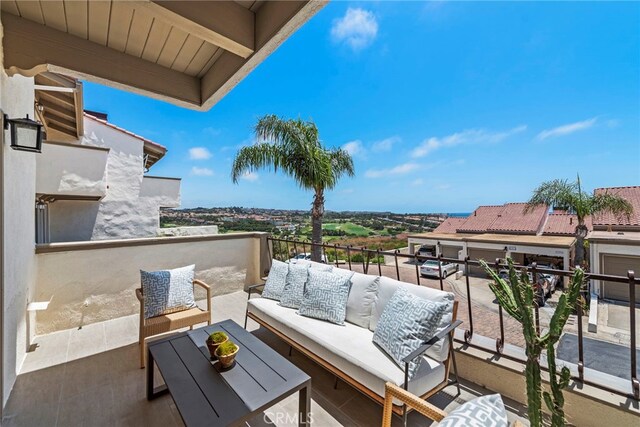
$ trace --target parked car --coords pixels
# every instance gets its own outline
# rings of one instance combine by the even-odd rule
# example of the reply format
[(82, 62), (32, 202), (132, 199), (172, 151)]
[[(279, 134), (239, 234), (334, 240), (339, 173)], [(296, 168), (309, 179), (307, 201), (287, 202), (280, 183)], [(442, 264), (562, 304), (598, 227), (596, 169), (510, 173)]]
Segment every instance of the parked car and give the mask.
[(434, 249), (432, 246), (421, 246), (416, 253), (419, 256), (435, 256)]
[(456, 263), (452, 263), (442, 262), (435, 260), (427, 260), (420, 268), (420, 273), (423, 277), (430, 276), (440, 277), (445, 278), (449, 275), (454, 273), (459, 270), (459, 265)]
[[(546, 273), (538, 273), (544, 276), (549, 280), (550, 284), (550, 293), (556, 292), (555, 291), (561, 279), (559, 275), (552, 274)], [(545, 269), (557, 269), (554, 265), (550, 264), (537, 264), (537, 267)]]
[[(294, 262), (298, 260), (311, 260), (311, 253), (301, 253), (294, 256), (294, 257), (289, 260), (289, 262)], [(323, 263), (327, 263), (327, 259), (326, 255), (322, 254), (321, 257), (321, 262)]]

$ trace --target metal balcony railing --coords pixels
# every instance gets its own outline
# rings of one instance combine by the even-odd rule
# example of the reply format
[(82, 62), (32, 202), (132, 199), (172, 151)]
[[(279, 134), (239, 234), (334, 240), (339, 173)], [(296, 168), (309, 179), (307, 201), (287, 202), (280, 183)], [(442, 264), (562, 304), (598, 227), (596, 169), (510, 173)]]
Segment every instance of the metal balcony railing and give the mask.
[[(495, 339), (493, 348), (483, 344), (488, 340), (474, 340), (474, 306), (469, 279), (469, 267), (480, 266), (479, 261), (467, 258), (463, 260), (451, 258), (405, 254), (398, 250), (388, 251), (363, 247), (346, 246), (325, 243), (320, 245), (305, 241), (268, 237), (269, 257), (285, 261), (295, 254), (312, 252), (312, 248), (320, 246), (323, 258), (329, 263), (335, 263), (336, 267), (340, 267), (339, 254), (345, 257), (342, 261), (349, 270), (353, 270), (355, 264), (367, 275), (372, 267), (378, 275), (383, 276), (383, 266), (388, 267), (383, 257), (392, 258), (396, 279), (401, 281), (400, 262), (411, 262), (415, 263), (416, 284), (421, 285), (420, 265), (427, 260), (437, 260), (464, 266), (467, 301), (467, 325), (463, 336), (455, 339), (469, 346), (492, 352), (497, 356), (522, 362), (527, 361), (521, 356), (505, 353), (505, 316), (502, 309), (498, 304), (498, 317), (499, 337)], [(578, 303), (577, 312), (578, 359), (577, 368), (577, 375), (573, 375), (573, 379), (614, 393), (627, 395), (636, 401), (640, 399), (640, 383), (638, 379), (637, 370), (635, 303), (636, 286), (640, 284), (640, 279), (636, 278), (633, 271), (629, 271), (627, 277), (598, 274), (585, 273), (585, 285), (591, 280), (601, 280), (629, 287), (630, 367), (631, 393), (613, 385), (608, 381), (585, 379), (584, 337), (582, 324), (583, 314), (583, 307)], [(538, 280), (538, 274), (551, 274), (570, 278), (574, 271), (539, 268), (534, 263), (528, 266), (516, 265), (520, 269), (525, 269), (531, 273), (534, 283)], [(497, 271), (508, 266), (503, 260), (497, 259), (492, 265)], [(540, 328), (540, 310), (536, 305), (535, 310), (536, 326)], [(438, 278), (440, 289), (444, 290), (444, 280), (441, 273)], [(360, 254), (357, 263), (352, 260), (354, 254)]]

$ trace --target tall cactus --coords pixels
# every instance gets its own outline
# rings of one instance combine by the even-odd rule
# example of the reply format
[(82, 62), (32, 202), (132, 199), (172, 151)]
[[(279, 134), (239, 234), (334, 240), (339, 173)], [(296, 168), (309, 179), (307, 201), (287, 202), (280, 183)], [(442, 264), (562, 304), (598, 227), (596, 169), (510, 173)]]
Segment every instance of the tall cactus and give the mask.
[[(570, 371), (566, 366), (562, 367), (559, 376), (556, 369), (555, 352), (555, 345), (560, 338), (566, 322), (576, 306), (584, 279), (584, 273), (580, 268), (576, 269), (568, 289), (561, 297), (550, 322), (548, 332), (542, 335), (536, 329), (534, 317), (536, 302), (534, 288), (525, 269), (518, 273), (511, 259), (507, 259), (509, 268), (509, 282), (500, 278), (494, 270), (483, 261), (479, 262), (494, 281), (489, 286), (503, 309), (522, 325), (526, 346), (527, 363), (525, 369), (528, 404), (528, 417), (532, 427), (542, 426), (542, 399), (545, 403), (552, 415), (552, 427), (565, 426), (564, 399), (562, 391), (568, 385), (570, 378)], [(542, 389), (540, 358), (541, 354), (546, 348), (550, 378), (551, 393)]]

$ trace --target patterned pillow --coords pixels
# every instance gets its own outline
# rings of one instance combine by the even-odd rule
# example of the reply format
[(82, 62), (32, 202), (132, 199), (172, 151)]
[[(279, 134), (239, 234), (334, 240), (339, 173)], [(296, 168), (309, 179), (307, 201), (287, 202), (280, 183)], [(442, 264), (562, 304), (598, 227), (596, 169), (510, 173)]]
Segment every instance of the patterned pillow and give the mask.
[[(441, 318), (447, 309), (447, 304), (431, 301), (414, 295), (404, 288), (398, 288), (386, 305), (379, 320), (373, 336), (373, 342), (381, 348), (404, 370), (402, 359), (418, 348), (425, 342), (434, 336)], [(423, 359), (422, 357), (418, 357), (413, 361), (409, 363), (409, 378), (413, 377)]]
[(508, 421), (506, 411), (502, 400), (500, 394), (493, 394), (479, 397), (463, 404), (459, 407), (449, 413), (437, 426), (441, 427), (508, 427)]
[(303, 299), (300, 305), (299, 314), (305, 316), (324, 320), (344, 326), (344, 322), (346, 315), (346, 307), (350, 286), (349, 276), (311, 269), (308, 273), (309, 277), (308, 285), (305, 290)]
[(144, 315), (145, 319), (156, 316), (170, 313), (196, 307), (193, 289), (193, 285), (195, 265), (169, 270), (165, 270), (152, 272), (140, 271), (143, 297), (144, 301)]
[(280, 301), (286, 281), (287, 274), (289, 269), (289, 264), (273, 259), (271, 267), (262, 293), (262, 297)]
[(281, 306), (293, 308), (299, 308), (301, 302), (303, 297), (305, 286), (307, 282), (310, 265), (302, 263), (300, 264), (290, 264), (289, 267), (280, 301)]

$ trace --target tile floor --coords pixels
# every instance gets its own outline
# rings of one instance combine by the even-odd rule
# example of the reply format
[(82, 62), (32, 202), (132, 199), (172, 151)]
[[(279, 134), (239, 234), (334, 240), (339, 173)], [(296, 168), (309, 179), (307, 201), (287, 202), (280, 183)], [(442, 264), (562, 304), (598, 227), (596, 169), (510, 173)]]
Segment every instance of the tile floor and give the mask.
[[(145, 398), (145, 371), (139, 368), (137, 337), (139, 319), (137, 315), (114, 319), (103, 323), (87, 325), (80, 329), (62, 331), (36, 338), (37, 348), (27, 356), (5, 409), (1, 425), (8, 426), (183, 426), (182, 421), (171, 397), (167, 395), (150, 402)], [(294, 350), (291, 360), (310, 375), (313, 381), (312, 404), (313, 426), (379, 426), (383, 408), (341, 381), (334, 390), (334, 376)], [(242, 325), (246, 303), (246, 293), (241, 291), (213, 298), (213, 322), (231, 318)], [(285, 426), (298, 425), (291, 417), (297, 410), (297, 393), (250, 421), (249, 426), (263, 426), (272, 425)], [(452, 385), (429, 400), (447, 411), (475, 396), (490, 393), (474, 384), (463, 382), (461, 396), (454, 397), (457, 389)], [(288, 346), (272, 334), (251, 321), (248, 328), (257, 336), (282, 354), (287, 354)], [(524, 408), (506, 400), (511, 420), (522, 419)], [(413, 412), (409, 418), (409, 426), (429, 426), (430, 421)], [(401, 420), (395, 419), (394, 424), (401, 425)]]

